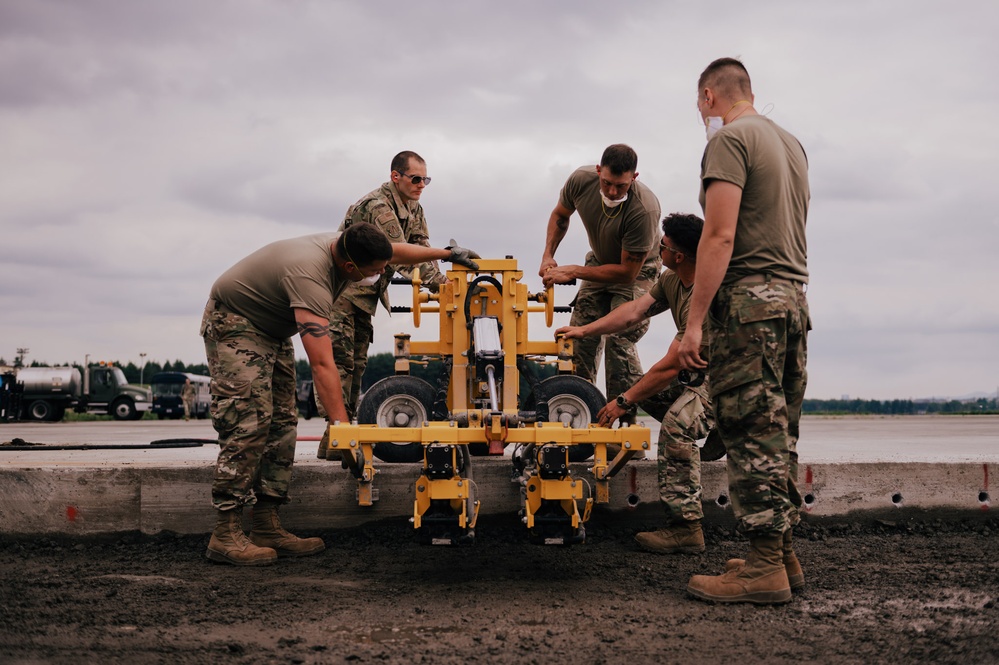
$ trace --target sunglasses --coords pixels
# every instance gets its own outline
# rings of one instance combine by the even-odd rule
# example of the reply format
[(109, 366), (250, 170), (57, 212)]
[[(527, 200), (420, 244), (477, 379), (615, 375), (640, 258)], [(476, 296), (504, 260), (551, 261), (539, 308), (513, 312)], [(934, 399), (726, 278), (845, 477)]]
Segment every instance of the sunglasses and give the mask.
[(422, 182), (426, 185), (429, 185), (431, 181), (431, 177), (426, 176), (411, 175), (396, 171), (402, 177), (410, 178), (412, 184), (417, 185)]
[(682, 253), (682, 251), (671, 246), (666, 243), (665, 236), (660, 242), (660, 251), (665, 250), (675, 253)]

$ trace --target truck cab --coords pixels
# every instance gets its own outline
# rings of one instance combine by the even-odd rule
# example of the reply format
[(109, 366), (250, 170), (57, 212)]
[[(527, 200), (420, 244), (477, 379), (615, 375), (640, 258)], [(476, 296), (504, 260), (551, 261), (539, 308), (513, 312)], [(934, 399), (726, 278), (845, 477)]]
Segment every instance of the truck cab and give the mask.
[(152, 405), (151, 395), (149, 390), (129, 384), (121, 368), (108, 363), (100, 363), (89, 368), (84, 380), (83, 396), (76, 408), (77, 412), (87, 412), (106, 413), (118, 420), (139, 420)]

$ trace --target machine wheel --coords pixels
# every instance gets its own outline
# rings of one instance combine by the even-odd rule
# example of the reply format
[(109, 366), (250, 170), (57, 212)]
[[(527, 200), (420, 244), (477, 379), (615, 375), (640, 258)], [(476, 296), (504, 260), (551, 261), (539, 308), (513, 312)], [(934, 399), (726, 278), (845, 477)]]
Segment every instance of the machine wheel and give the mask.
[(38, 421), (53, 421), (56, 410), (55, 406), (50, 402), (46, 400), (33, 400), (27, 407), (26, 412), (28, 419)]
[(137, 411), (133, 402), (129, 399), (125, 398), (121, 398), (112, 403), (110, 413), (114, 419), (119, 421), (135, 419)]
[[(587, 428), (589, 424), (597, 422), (597, 413), (606, 405), (606, 400), (600, 390), (586, 380), (574, 375), (556, 375), (542, 381), (540, 385), (544, 394), (548, 396), (549, 422), (565, 422), (572, 428)], [(581, 462), (590, 458), (594, 453), (592, 445), (570, 446), (569, 455), (570, 462)], [(525, 401), (525, 409), (530, 410), (537, 410), (537, 401), (533, 391)]]
[[(416, 377), (405, 375), (388, 376), (378, 381), (367, 390), (359, 405), (357, 418), (359, 424), (376, 424), (380, 427), (417, 427), (428, 420), (428, 416), (432, 411), (435, 395), (434, 388), (427, 382)], [(423, 446), (418, 442), (393, 442), (375, 444), (373, 452), (376, 457), (386, 462), (420, 462), (423, 458)]]

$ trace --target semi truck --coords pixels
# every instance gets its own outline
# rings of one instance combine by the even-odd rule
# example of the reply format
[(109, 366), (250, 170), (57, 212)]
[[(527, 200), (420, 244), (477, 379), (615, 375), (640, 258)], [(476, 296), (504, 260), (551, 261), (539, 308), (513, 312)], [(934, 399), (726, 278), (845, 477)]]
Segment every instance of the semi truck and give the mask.
[(24, 387), (21, 397), (21, 419), (52, 422), (61, 420), (68, 408), (80, 413), (108, 414), (117, 420), (139, 420), (152, 406), (151, 390), (128, 383), (121, 368), (107, 362), (91, 364), (87, 361), (85, 370), (75, 367), (25, 367), (16, 369), (15, 379)]

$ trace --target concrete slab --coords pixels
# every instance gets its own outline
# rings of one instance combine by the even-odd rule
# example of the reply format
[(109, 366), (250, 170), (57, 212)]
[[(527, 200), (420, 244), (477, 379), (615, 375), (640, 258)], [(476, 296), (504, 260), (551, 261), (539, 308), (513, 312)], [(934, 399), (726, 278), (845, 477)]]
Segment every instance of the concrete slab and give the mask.
[[(217, 446), (206, 445), (194, 448), (122, 450), (0, 450), (0, 534), (66, 533), (78, 535), (128, 531), (206, 533), (211, 529), (210, 482)], [(901, 427), (885, 431), (883, 421), (835, 423), (832, 428), (850, 432), (851, 454), (831, 454), (836, 439), (826, 440), (824, 454), (809, 458), (803, 453), (799, 480), (807, 513), (817, 516), (903, 509), (978, 511), (990, 509), (989, 476), (999, 462), (999, 447), (986, 419), (969, 421), (941, 420), (923, 421), (917, 436), (929, 447), (936, 426), (937, 436), (947, 441), (952, 458), (977, 461), (923, 462), (862, 459), (856, 439), (899, 431), (897, 448), (909, 446), (917, 434), (913, 420), (902, 421)], [(374, 507), (359, 507), (355, 500), (356, 482), (338, 463), (316, 459), (317, 440), (325, 424), (320, 419), (300, 423), (300, 442), (297, 451), (292, 503), (283, 510), (284, 519), (292, 528), (321, 529), (356, 526), (372, 520), (413, 515), (414, 485), (420, 466), (380, 464), (375, 486), (381, 496)], [(53, 444), (78, 442), (136, 444), (156, 440), (189, 438), (214, 439), (212, 427), (204, 421), (141, 421), (137, 423), (75, 423), (0, 425), (0, 442), (17, 438)], [(638, 515), (654, 519), (660, 514), (655, 460), (633, 462), (611, 482), (611, 504), (597, 508), (598, 514)], [(502, 458), (473, 458), (473, 473), (483, 514), (516, 513), (520, 508), (519, 487), (510, 482), (510, 461)], [(703, 499), (708, 513), (731, 515), (724, 462), (704, 463), (702, 470)], [(962, 449), (953, 432), (962, 431), (973, 444)], [(573, 468), (576, 478), (591, 480), (583, 464)], [(629, 510), (626, 498), (633, 493), (641, 502), (636, 510)], [(826, 461), (829, 455), (850, 460), (843, 463)]]
[[(210, 490), (211, 466), (206, 464), (163, 468), (68, 468), (0, 469), (0, 534), (61, 533), (81, 535), (136, 530), (152, 534), (165, 530), (180, 533), (205, 533), (211, 528)], [(822, 516), (898, 508), (989, 510), (987, 491), (989, 464), (873, 464), (805, 465), (801, 474), (812, 481), (801, 485), (806, 499), (806, 513)], [(349, 527), (380, 519), (413, 515), (414, 480), (419, 476), (419, 465), (380, 465), (376, 485), (380, 499), (373, 507), (359, 507), (355, 500), (356, 482), (336, 463), (314, 460), (296, 466), (292, 503), (282, 511), (289, 527), (316, 529)], [(521, 508), (519, 487), (511, 482), (508, 460), (484, 458), (474, 461), (474, 477), (483, 514), (515, 513)], [(611, 482), (611, 503), (597, 510), (630, 512), (626, 499), (630, 493), (639, 497), (641, 511), (658, 511), (656, 463), (647, 461), (633, 462)], [(702, 465), (703, 501), (717, 511), (730, 511), (724, 461)], [(577, 478), (589, 478), (581, 464), (574, 471)]]

